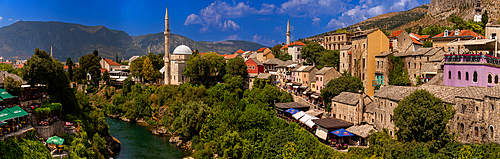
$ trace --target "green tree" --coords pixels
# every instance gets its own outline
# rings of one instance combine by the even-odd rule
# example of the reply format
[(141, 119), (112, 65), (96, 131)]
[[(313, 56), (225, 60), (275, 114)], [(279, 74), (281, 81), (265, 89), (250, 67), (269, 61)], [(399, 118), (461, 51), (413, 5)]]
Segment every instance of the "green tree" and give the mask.
[(142, 56), (142, 57), (136, 59), (131, 62), (130, 69), (132, 76), (139, 77), (141, 80), (143, 76), (142, 72), (143, 70), (143, 65), (144, 61), (146, 58), (146, 56)]
[(157, 74), (150, 59), (147, 57), (146, 56), (143, 62), (142, 71), (141, 73), (144, 78), (148, 81), (151, 81), (155, 79)]
[(184, 74), (189, 77), (193, 82), (198, 83), (202, 83), (206, 85), (210, 84), (212, 82), (222, 81), (224, 76), (226, 73), (226, 63), (225, 58), (221, 56), (214, 52), (210, 52), (201, 56), (198, 54), (194, 54), (189, 57), (184, 70)]
[(316, 67), (319, 69), (323, 68), (325, 66), (329, 67), (333, 67), (337, 68), (337, 72), (338, 71), (339, 65), (339, 50), (324, 50), (321, 54), (323, 55), (318, 59), (318, 64)]
[(18, 95), (21, 90), (21, 83), (22, 85), (21, 81), (16, 81), (13, 77), (9, 76), (6, 76), (4, 82), (4, 86), (7, 91), (8, 92), (13, 95)]
[(37, 47), (35, 50), (35, 54), (29, 59), (28, 60), (21, 73), (23, 77), (24, 80), (29, 84), (33, 86), (37, 84), (45, 84), (49, 82), (51, 77), (54, 73), (54, 69), (52, 64), (52, 60), (49, 56), (46, 51), (40, 50)]
[(93, 54), (95, 57), (99, 57), (98, 52), (99, 51), (95, 50), (94, 49)]
[(328, 111), (330, 111), (331, 107), (330, 108), (331, 99), (336, 96), (343, 92), (347, 92), (358, 93), (359, 90), (364, 90), (363, 85), (363, 83), (359, 78), (351, 76), (349, 73), (345, 73), (340, 77), (329, 81), (325, 88), (322, 89), (321, 93), (321, 97), (324, 99), (327, 112)]
[(342, 29), (340, 28), (336, 30), (335, 33), (346, 33), (348, 32), (344, 29)]
[(314, 65), (318, 63), (319, 60), (322, 55), (321, 53), (326, 50), (326, 49), (319, 44), (314, 42), (310, 42), (312, 43), (305, 44), (307, 45), (303, 47), (301, 51), (303, 57), (305, 57), (308, 62), (314, 64)]
[(284, 45), (278, 44), (274, 46), (271, 48), (271, 50), (275, 55), (280, 52), (280, 51), (283, 46)]
[(484, 10), (484, 12), (481, 17), (482, 28), (483, 27), (484, 28), (489, 21), (488, 11), (486, 10)]
[(97, 133), (93, 135), (92, 144), (92, 148), (94, 149), (96, 156), (96, 158), (103, 158), (108, 155), (108, 153), (106, 145), (106, 140), (98, 135)]
[(3, 71), (8, 71), (6, 72), (11, 73), (15, 70), (12, 66), (13, 65), (2, 63), (0, 63), (0, 70)]
[(158, 53), (160, 54), (156, 55), (155, 54), (150, 52), (148, 55), (149, 60), (151, 61), (153, 66), (154, 70), (158, 71), (162, 68), (164, 67), (164, 63), (163, 59), (164, 53)]
[(244, 59), (240, 57), (235, 57), (237, 58), (229, 59), (227, 63), (227, 69), (226, 67), (227, 73), (228, 75), (235, 76), (240, 76), (243, 78), (244, 78), (248, 75), (247, 68), (246, 64)]
[(399, 102), (397, 107), (394, 110), (394, 114), (393, 119), (394, 123), (399, 129), (396, 133), (398, 140), (409, 142), (411, 141), (426, 142), (436, 140), (439, 144), (443, 145), (451, 140), (451, 136), (447, 133), (446, 126), (449, 120), (453, 117), (454, 113), (453, 107), (449, 106), (445, 112), (442, 100), (425, 90), (416, 90)]
[(75, 64), (74, 63), (69, 56), (66, 61), (66, 66), (68, 66), (68, 76), (70, 80), (73, 80), (73, 68)]
[(433, 42), (431, 41), (424, 41), (423, 46), (423, 48), (432, 48), (433, 46)]
[(92, 54), (85, 55), (80, 57), (79, 61), (80, 63), (80, 69), (83, 69), (80, 71), (84, 71), (85, 74), (90, 74), (91, 78), (91, 84), (95, 86), (97, 86), (101, 75), (100, 68), (101, 68), (100, 63), (100, 58), (97, 56), (98, 54), (97, 50), (94, 50), (94, 53)]
[(408, 28), (406, 28), (405, 31), (409, 33), (412, 33), (412, 28), (410, 27)]
[(411, 84), (410, 80), (408, 76), (408, 71), (404, 68), (404, 64), (401, 58), (396, 56), (390, 55), (391, 64), (389, 68), (389, 85), (405, 86), (409, 86)]
[(105, 85), (109, 85), (110, 80), (110, 76), (108, 72), (109, 71), (104, 71), (103, 75), (102, 76), (102, 80), (107, 84)]
[(190, 138), (197, 134), (201, 129), (205, 119), (207, 116), (211, 111), (210, 107), (206, 104), (201, 101), (189, 101), (188, 103), (184, 104), (182, 104), (183, 109), (180, 111), (179, 116), (175, 118), (173, 125), (173, 126), (176, 130), (181, 136)]

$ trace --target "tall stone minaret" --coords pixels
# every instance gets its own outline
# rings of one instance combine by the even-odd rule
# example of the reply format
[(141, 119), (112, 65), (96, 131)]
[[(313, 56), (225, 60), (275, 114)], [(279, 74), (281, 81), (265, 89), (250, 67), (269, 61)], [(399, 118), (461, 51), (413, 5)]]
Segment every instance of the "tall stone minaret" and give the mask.
[(287, 26), (286, 41), (286, 45), (290, 45), (290, 37), (291, 33), (290, 32), (290, 27), (289, 20), (288, 18)]
[(50, 55), (53, 60), (53, 49), (51, 45), (51, 55)]
[(170, 62), (169, 44), (170, 31), (169, 28), (168, 8), (166, 8), (165, 23), (165, 29), (164, 33), (165, 39), (165, 51), (164, 64), (165, 68), (164, 73), (165, 75), (164, 80), (164, 84), (169, 85), (171, 81), (169, 80), (171, 80), (170, 75), (171, 77)]

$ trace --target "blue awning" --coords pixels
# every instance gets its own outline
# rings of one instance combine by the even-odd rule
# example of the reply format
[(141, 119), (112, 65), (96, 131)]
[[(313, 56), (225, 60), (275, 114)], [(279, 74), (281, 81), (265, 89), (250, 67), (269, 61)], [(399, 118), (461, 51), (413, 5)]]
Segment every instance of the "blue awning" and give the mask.
[(353, 134), (342, 128), (341, 129), (335, 130), (329, 133), (332, 133), (340, 137), (349, 136), (354, 136)]
[(285, 112), (289, 113), (293, 115), (299, 112), (299, 110), (291, 108), (285, 111)]

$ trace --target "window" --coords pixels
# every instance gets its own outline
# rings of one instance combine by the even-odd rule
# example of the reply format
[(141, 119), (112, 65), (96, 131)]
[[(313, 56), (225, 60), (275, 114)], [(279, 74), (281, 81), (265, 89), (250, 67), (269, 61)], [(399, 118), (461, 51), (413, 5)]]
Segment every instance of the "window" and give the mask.
[(459, 133), (462, 133), (463, 134), (465, 130), (464, 124), (462, 122), (459, 127)]
[(461, 73), (462, 72), (458, 71), (458, 80), (461, 80)]
[(385, 61), (381, 61), (381, 66), (383, 69), (383, 62)]
[(474, 136), (477, 137), (478, 137), (479, 133), (479, 129), (480, 128), (476, 127), (474, 129)]
[(414, 63), (414, 69), (416, 69), (416, 63)]
[(469, 73), (467, 71), (465, 75), (466, 75), (466, 81), (470, 80), (469, 79)]
[(320, 81), (323, 81), (322, 78), (323, 77), (320, 77)]
[(448, 30), (445, 30), (444, 35), (444, 37), (447, 37), (448, 35)]
[(451, 71), (449, 71), (448, 74), (448, 78), (451, 79)]
[(488, 134), (490, 134), (490, 138), (493, 138), (494, 133), (494, 129), (493, 126), (489, 126), (491, 127), (488, 129), (490, 129), (490, 133)]
[(381, 121), (383, 121), (383, 115), (381, 113), (380, 117), (381, 115)]
[(488, 75), (488, 83), (491, 84), (493, 83), (492, 76), (490, 72)]
[(343, 57), (345, 57), (345, 53), (343, 53)]
[(494, 105), (495, 104), (491, 103), (491, 111), (494, 111)]
[(390, 115), (390, 119), (391, 123), (393, 120), (392, 119), (392, 115)]
[(252, 66), (252, 69), (255, 69), (255, 66)]
[(379, 61), (377, 61), (377, 64), (376, 66), (378, 69), (379, 65)]
[(464, 115), (467, 107), (466, 104), (462, 104), (462, 112)]
[(498, 84), (499, 80), (499, 76), (497, 75), (495, 75), (495, 79), (493, 80), (495, 80), (495, 84)]
[(316, 81), (318, 81), (318, 79), (320, 78), (316, 77)]
[(304, 78), (306, 78), (306, 74), (304, 74)]
[(478, 82), (478, 75), (476, 71), (474, 71), (473, 76), (473, 82)]

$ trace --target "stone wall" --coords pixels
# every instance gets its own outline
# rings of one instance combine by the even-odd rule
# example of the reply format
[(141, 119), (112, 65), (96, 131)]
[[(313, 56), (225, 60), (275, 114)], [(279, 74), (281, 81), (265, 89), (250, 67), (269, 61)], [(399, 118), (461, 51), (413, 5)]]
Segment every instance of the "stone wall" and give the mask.
[(374, 111), (373, 116), (366, 114), (365, 115), (365, 116), (372, 117), (374, 117), (370, 119), (374, 119), (374, 124), (378, 130), (382, 130), (382, 128), (386, 128), (390, 131), (389, 132), (390, 135), (394, 135), (395, 131), (395, 126), (392, 120), (393, 112), (393, 111), (398, 105), (398, 101), (394, 101), (389, 99), (377, 97), (375, 95), (375, 98), (373, 102), (377, 102), (376, 106), (373, 111)]
[(337, 102), (332, 102), (332, 112), (333, 116), (339, 119), (350, 122), (356, 124), (358, 123), (358, 110), (357, 105), (355, 106)]
[(40, 137), (44, 139), (45, 140), (52, 136), (54, 136), (56, 132), (63, 132), (64, 134), (64, 127), (61, 121), (56, 121), (53, 125), (47, 126), (35, 126), (36, 133), (37, 137)]

